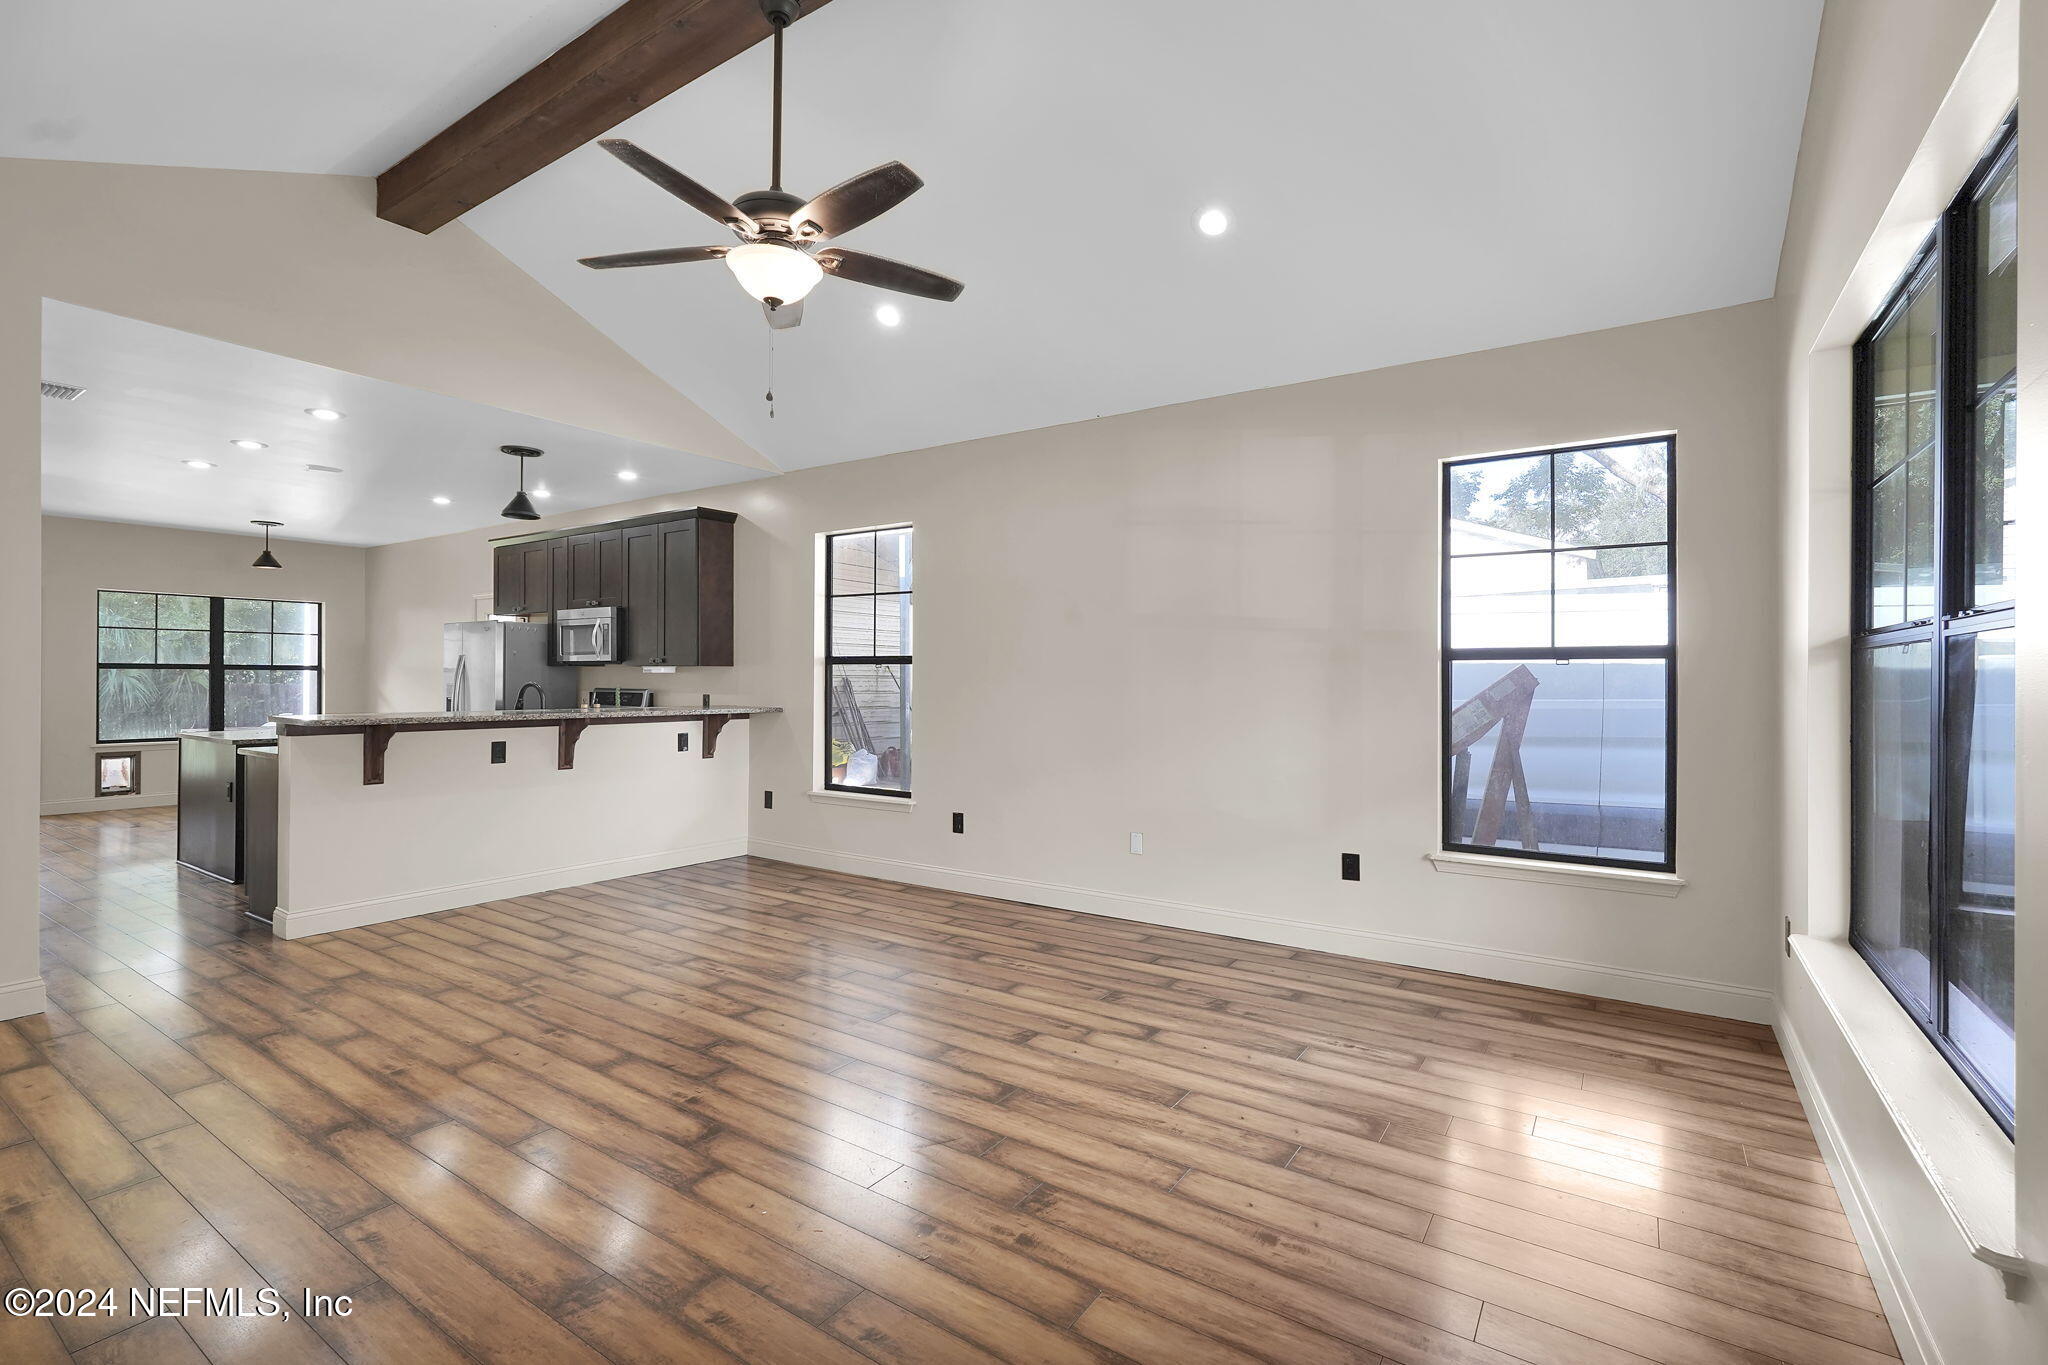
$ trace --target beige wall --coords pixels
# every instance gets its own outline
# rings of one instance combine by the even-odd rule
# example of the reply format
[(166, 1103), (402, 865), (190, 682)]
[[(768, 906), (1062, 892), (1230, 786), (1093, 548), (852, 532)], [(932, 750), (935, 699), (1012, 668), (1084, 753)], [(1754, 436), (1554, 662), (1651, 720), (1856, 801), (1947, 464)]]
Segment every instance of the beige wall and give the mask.
[[(2038, 1283), (2016, 1304), (1997, 1270), (1973, 1258), (1949, 1210), (2018, 1173), (2019, 1239), (2037, 1267), (2048, 1266), (2048, 1109), (2039, 1107), (2048, 1084), (2048, 992), (2036, 905), (2042, 840), (2023, 840), (2019, 996), (2021, 1122), (2017, 1152), (2001, 1139), (1913, 1029), (1876, 1054), (1871, 1040), (1904, 1017), (1848, 949), (1848, 675), (1851, 460), (1849, 346), (1874, 314), (2015, 96), (2015, 49), (2048, 60), (2048, 2), (2031, 0), (1832, 0), (1825, 11), (1777, 293), (1783, 321), (1785, 564), (1782, 671), (1788, 732), (1779, 758), (1785, 815), (1784, 904), (1796, 930), (1811, 939), (1781, 963), (1779, 1028), (1881, 1286), (1907, 1361), (1989, 1362), (2048, 1359), (2048, 1307)], [(2042, 138), (2022, 136), (2023, 261), (2048, 261), (2048, 215), (2035, 188), (2048, 182)], [(2048, 781), (2033, 752), (2048, 698), (2038, 691), (2022, 700), (2022, 821), (2048, 801), (2027, 791)], [(2022, 267), (2022, 381), (2048, 361), (2036, 348), (2048, 305), (2037, 268)], [(1920, 1074), (1949, 1084), (1967, 1119), (1908, 1139), (1894, 1113), (1931, 1123)], [(2031, 476), (2024, 524), (2048, 522), (2048, 505)], [(2023, 465), (2032, 470), (2043, 426), (2023, 422)], [(2048, 665), (2039, 637), (2022, 630), (2022, 647), (2045, 666), (2021, 671), (2038, 678)], [(1956, 1159), (1980, 1147), (1961, 1134), (1972, 1131), (2003, 1169)], [(1937, 1156), (1940, 1181), (1929, 1177), (1914, 1147)]]
[(259, 570), (250, 566), (261, 544), (256, 538), (48, 516), (42, 519), (42, 810), (50, 814), (118, 805), (170, 804), (175, 800), (176, 746), (143, 749), (141, 798), (95, 799), (90, 758), (96, 746), (96, 593), (102, 589), (316, 601), (323, 605), (324, 685), (327, 710), (360, 709), (364, 696), (364, 605), (367, 552), (360, 548), (276, 540), (282, 570)]
[[(356, 178), (0, 159), (0, 582), (0, 639), (40, 638), (40, 321), (43, 298), (53, 298), (365, 375), (759, 467), (768, 463), (459, 224), (423, 237), (374, 218), (374, 183)], [(36, 968), (35, 822), (41, 799), (38, 764), (22, 761), (0, 766), (0, 1018), (39, 1010), (43, 996)], [(17, 736), (40, 729), (40, 670), (0, 670), (0, 710)]]
[[(605, 682), (652, 682), (662, 695), (782, 704), (787, 715), (751, 722), (755, 787), (776, 790), (774, 810), (753, 809), (756, 852), (1062, 904), (1731, 1013), (1764, 1014), (1774, 967), (1776, 806), (1756, 775), (1770, 770), (1778, 724), (1767, 640), (1775, 579), (1773, 305), (1758, 305), (825, 468), (707, 491), (704, 502), (739, 513), (737, 666), (665, 676), (606, 669)], [(1436, 844), (1438, 462), (1446, 457), (1663, 430), (1679, 433), (1680, 871), (1691, 883), (1677, 898), (1441, 874), (1424, 857)], [(815, 535), (901, 519), (917, 524), (916, 809), (874, 809), (811, 801)], [(373, 549), (370, 570), (370, 687), (378, 709), (439, 705), (439, 622), (468, 616), (472, 594), (489, 590), (487, 532)], [(676, 496), (606, 510), (616, 516), (696, 501)], [(1338, 879), (1343, 851), (1363, 854), (1363, 881)], [(1127, 853), (1129, 832), (1145, 833), (1145, 854)], [(966, 814), (967, 834), (949, 833), (950, 812)]]

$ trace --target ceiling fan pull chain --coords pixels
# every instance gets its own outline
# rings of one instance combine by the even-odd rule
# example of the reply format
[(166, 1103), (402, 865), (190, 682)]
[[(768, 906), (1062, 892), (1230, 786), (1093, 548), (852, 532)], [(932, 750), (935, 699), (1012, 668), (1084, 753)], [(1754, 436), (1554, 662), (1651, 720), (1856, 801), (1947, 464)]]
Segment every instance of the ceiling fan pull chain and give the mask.
[(775, 404), (774, 383), (776, 352), (776, 338), (772, 329), (770, 333), (769, 377), (767, 390), (764, 396), (768, 407), (768, 418), (773, 421), (775, 415)]

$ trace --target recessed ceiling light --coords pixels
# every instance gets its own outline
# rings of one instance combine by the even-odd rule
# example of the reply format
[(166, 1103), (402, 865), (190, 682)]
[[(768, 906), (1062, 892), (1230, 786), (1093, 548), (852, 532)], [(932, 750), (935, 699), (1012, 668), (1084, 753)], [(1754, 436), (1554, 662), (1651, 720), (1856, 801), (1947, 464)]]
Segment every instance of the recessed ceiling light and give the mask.
[(894, 327), (900, 325), (902, 318), (901, 310), (896, 305), (884, 303), (875, 309), (875, 318), (882, 325), (886, 327)]
[(213, 462), (197, 459), (189, 459), (182, 462), (188, 467), (202, 470), (216, 468)]
[(452, 500), (445, 496), (435, 496), (430, 500), (436, 505), (445, 506), (450, 504)]
[(234, 439), (229, 443), (244, 450), (260, 450), (269, 448), (266, 442), (247, 439)]
[(1227, 231), (1230, 224), (1228, 216), (1221, 208), (1211, 208), (1202, 212), (1198, 217), (1196, 225), (1203, 234), (1211, 236), (1219, 236)]
[(339, 420), (345, 415), (339, 411), (328, 408), (317, 407), (304, 410), (308, 415), (318, 420), (331, 422)]
[(541, 499), (545, 499), (552, 496), (551, 491), (544, 488), (536, 488), (530, 491), (530, 496)]
[(638, 479), (639, 475), (633, 470), (627, 469), (618, 471), (617, 477), (623, 481), (634, 481)]

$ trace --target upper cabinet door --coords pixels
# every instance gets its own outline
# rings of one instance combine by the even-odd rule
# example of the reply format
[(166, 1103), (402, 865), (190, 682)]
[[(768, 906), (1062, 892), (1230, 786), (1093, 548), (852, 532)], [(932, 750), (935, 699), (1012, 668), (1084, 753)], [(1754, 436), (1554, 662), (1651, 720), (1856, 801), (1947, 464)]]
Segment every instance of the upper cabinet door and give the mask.
[(664, 585), (663, 624), (667, 663), (687, 667), (699, 666), (698, 623), (696, 584), (697, 522), (694, 518), (661, 524), (650, 529), (657, 532), (662, 552)]
[(595, 606), (625, 607), (627, 600), (627, 571), (623, 530), (611, 530), (594, 533), (597, 568), (597, 586)]
[(524, 557), (525, 545), (502, 545), (494, 549), (494, 590), (493, 613), (501, 615), (519, 615), (529, 610), (527, 603), (527, 583)]
[(698, 522), (695, 575), (695, 592), (697, 616), (697, 665), (702, 666), (732, 666), (734, 661), (734, 522), (702, 517)]
[(547, 602), (550, 611), (558, 611), (574, 605), (570, 593), (570, 537), (557, 537), (547, 541), (549, 580)]
[(598, 568), (597, 536), (593, 533), (581, 533), (567, 537), (568, 551), (568, 607), (585, 607), (599, 604), (600, 588)]
[(626, 578), (623, 631), (625, 645), (622, 661), (631, 664), (668, 664), (665, 629), (664, 586), (661, 528), (654, 524), (623, 529), (623, 550)]
[(523, 591), (523, 614), (533, 614), (552, 610), (552, 596), (550, 582), (549, 545), (545, 540), (519, 545)]

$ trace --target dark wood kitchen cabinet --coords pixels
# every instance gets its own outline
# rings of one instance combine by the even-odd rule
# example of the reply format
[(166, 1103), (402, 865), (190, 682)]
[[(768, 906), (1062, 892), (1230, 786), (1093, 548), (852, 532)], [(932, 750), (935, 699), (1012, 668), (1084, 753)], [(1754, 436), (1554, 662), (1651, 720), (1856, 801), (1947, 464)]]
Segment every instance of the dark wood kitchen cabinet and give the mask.
[(624, 534), (620, 529), (572, 533), (568, 538), (567, 595), (553, 601), (553, 610), (568, 607), (625, 606), (627, 597), (627, 575)]
[(662, 604), (663, 637), (660, 663), (689, 667), (730, 666), (733, 662), (733, 521), (699, 517), (662, 525), (665, 595)]
[(735, 515), (711, 509), (685, 509), (553, 534), (541, 533), (496, 545), (496, 609), (501, 615), (590, 606), (619, 607), (624, 643), (621, 662), (636, 666), (729, 667), (733, 660), (733, 556)]
[(627, 663), (656, 664), (664, 651), (658, 603), (664, 598), (664, 566), (659, 523), (625, 528), (622, 535), (626, 573), (626, 608), (623, 614), (623, 658)]
[(493, 613), (500, 615), (523, 615), (553, 610), (553, 600), (548, 547), (546, 541), (498, 546), (494, 552), (494, 590)]
[(218, 731), (183, 731), (178, 738), (178, 786), (176, 856), (178, 863), (228, 883), (243, 881), (243, 844), (245, 808), (241, 766), (241, 749), (275, 743), (275, 730), (267, 726)]
[(692, 667), (732, 664), (732, 523), (696, 516), (625, 528), (628, 586), (625, 609), (626, 664)]

